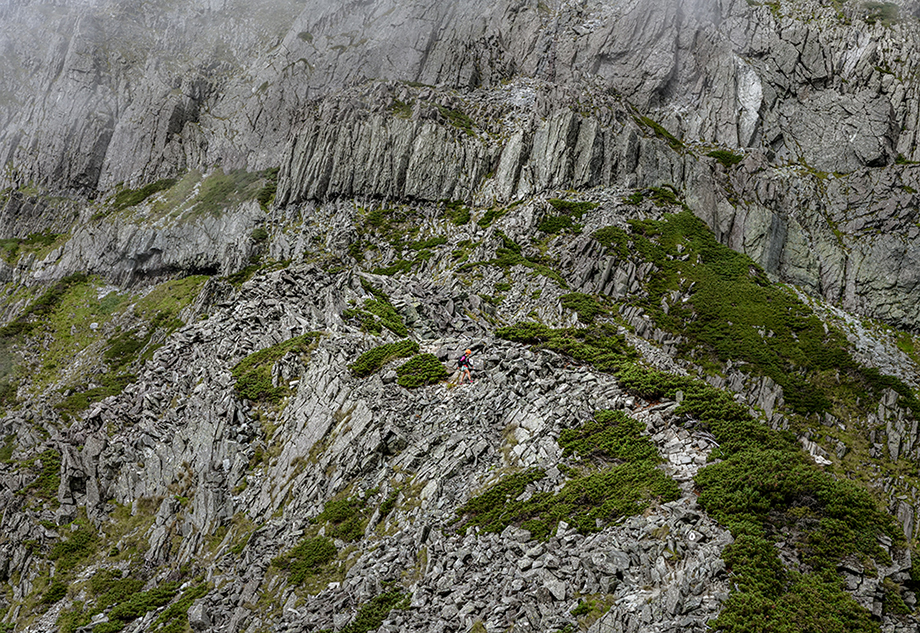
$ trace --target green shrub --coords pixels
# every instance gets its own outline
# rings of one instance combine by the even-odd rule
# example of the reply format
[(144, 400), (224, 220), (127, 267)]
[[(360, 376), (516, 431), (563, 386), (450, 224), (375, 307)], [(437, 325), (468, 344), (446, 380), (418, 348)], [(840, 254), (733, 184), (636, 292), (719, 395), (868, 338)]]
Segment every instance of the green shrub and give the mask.
[(112, 204), (115, 210), (121, 210), (138, 205), (156, 193), (169, 189), (177, 183), (177, 179), (162, 179), (135, 190), (129, 189), (123, 189), (117, 192), (113, 199)]
[(175, 602), (167, 607), (153, 622), (154, 627), (160, 626), (164, 628), (156, 629), (161, 633), (167, 630), (167, 627), (172, 627), (179, 631), (186, 631), (188, 624), (188, 612), (194, 601), (207, 595), (210, 588), (207, 583), (199, 583), (185, 590)]
[(444, 216), (457, 226), (461, 226), (466, 224), (470, 221), (471, 217), (470, 209), (464, 205), (462, 201), (456, 200), (451, 201), (443, 201), (444, 207)]
[(348, 541), (359, 540), (363, 535), (369, 518), (365, 500), (357, 498), (347, 498), (343, 499), (331, 500), (326, 503), (322, 512), (310, 521), (317, 524), (326, 523), (328, 528), (326, 533), (333, 537)]
[(530, 268), (539, 274), (553, 280), (561, 287), (566, 288), (567, 284), (565, 280), (558, 272), (548, 265), (546, 260), (540, 258), (524, 257), (522, 253), (522, 247), (501, 231), (497, 231), (496, 235), (502, 240), (502, 246), (496, 249), (496, 255), (495, 259), (477, 262), (471, 262), (464, 264), (458, 268), (459, 272), (479, 266), (489, 265), (499, 267), (506, 270), (513, 266), (520, 265)]
[(15, 434), (10, 434), (5, 437), (2, 447), (0, 447), (0, 463), (7, 463), (11, 461), (16, 447), (16, 438)]
[(706, 155), (715, 159), (727, 168), (734, 166), (743, 160), (744, 156), (742, 155), (736, 154), (728, 150), (717, 149), (709, 152)]
[(496, 220), (504, 215), (508, 210), (504, 208), (494, 207), (490, 207), (477, 222), (478, 225), (483, 228), (488, 228)]
[(127, 601), (118, 604), (112, 608), (108, 615), (110, 622), (118, 620), (127, 623), (144, 615), (151, 610), (161, 607), (167, 604), (178, 594), (179, 582), (169, 582), (148, 591), (132, 594)]
[(102, 612), (112, 606), (125, 602), (141, 591), (145, 583), (141, 580), (132, 576), (125, 576), (119, 569), (104, 569), (96, 572), (90, 579), (90, 592), (95, 598), (95, 605), (94, 612)]
[[(687, 210), (656, 221), (632, 221), (630, 234), (611, 226), (594, 235), (620, 257), (626, 252), (655, 265), (659, 272), (645, 280), (646, 299), (635, 302), (650, 315), (658, 327), (681, 337), (684, 342), (679, 350), (705, 364), (713, 358), (723, 362), (741, 363), (746, 372), (768, 376), (783, 388), (785, 403), (802, 416), (829, 411), (835, 402), (847, 403), (868, 393), (876, 404), (885, 389), (894, 389), (901, 397), (900, 403), (920, 418), (920, 403), (906, 384), (896, 378), (883, 376), (876, 370), (859, 366), (849, 353), (846, 337), (833, 327), (827, 328), (795, 294), (770, 282), (763, 270), (747, 257), (717, 242), (707, 226)], [(662, 305), (674, 291), (684, 293), (689, 300), (674, 303), (665, 310)]]
[(259, 203), (263, 210), (267, 210), (270, 205), (274, 200), (277, 189), (277, 184), (279, 169), (278, 167), (264, 170), (260, 175), (265, 179), (265, 183), (256, 195), (256, 199)]
[(575, 224), (569, 216), (547, 216), (538, 224), (537, 230), (550, 234), (556, 234), (564, 232), (580, 232), (580, 226)]
[(46, 605), (54, 604), (66, 596), (67, 590), (67, 586), (65, 583), (55, 580), (51, 584), (41, 598), (41, 604)]
[(575, 429), (564, 429), (558, 440), (565, 456), (576, 455), (583, 458), (603, 458), (604, 463), (618, 463), (613, 466), (569, 476), (558, 493), (538, 492), (523, 501), (517, 500), (531, 484), (544, 478), (544, 470), (534, 468), (507, 476), (480, 495), (471, 499), (456, 512), (463, 531), (474, 525), (488, 532), (499, 532), (509, 525), (518, 525), (530, 531), (534, 538), (544, 540), (553, 534), (560, 520), (564, 520), (583, 533), (592, 533), (617, 518), (642, 512), (653, 500), (670, 501), (679, 498), (678, 485), (657, 467), (659, 459), (657, 450), (644, 433), (644, 426), (620, 412), (598, 411), (592, 420)]
[(300, 543), (287, 553), (273, 559), (272, 564), (289, 572), (289, 580), (291, 584), (301, 585), (308, 577), (320, 574), (328, 563), (335, 559), (337, 553), (337, 549), (330, 539), (325, 537), (304, 538)]
[(252, 241), (256, 243), (261, 243), (267, 240), (269, 236), (268, 232), (263, 226), (259, 226), (252, 230), (251, 237)]
[[(70, 609), (62, 610), (56, 620), (56, 624), (60, 633), (74, 633), (78, 629), (85, 626), (91, 622), (91, 617), (88, 613), (84, 611), (84, 603), (76, 600)], [(0, 627), (0, 631), (4, 630)]]
[(272, 384), (272, 369), (275, 363), (289, 353), (308, 354), (320, 334), (316, 333), (308, 333), (258, 351), (249, 355), (238, 363), (231, 371), (232, 376), (236, 379), (235, 389), (239, 397), (255, 401), (260, 401), (276, 403), (289, 393), (288, 385), (280, 385), (276, 388)]
[(349, 368), (355, 376), (366, 377), (375, 373), (392, 359), (409, 357), (419, 352), (419, 345), (411, 340), (407, 339), (394, 343), (386, 344), (375, 347), (361, 354), (358, 358)]
[(358, 321), (362, 330), (379, 336), (384, 326), (398, 336), (408, 336), (408, 329), (405, 325), (402, 318), (396, 311), (386, 294), (362, 279), (362, 286), (375, 297), (365, 300), (361, 309), (354, 308), (343, 311), (342, 315), (343, 319), (353, 319)]
[(538, 323), (524, 322), (515, 325), (500, 328), (496, 331), (496, 335), (507, 340), (535, 345), (569, 355), (580, 361), (592, 364), (599, 369), (612, 372), (625, 367), (631, 367), (639, 354), (627, 343), (625, 337), (617, 332), (617, 327), (609, 323), (597, 324), (584, 328), (553, 329)]
[(48, 449), (37, 457), (22, 463), (26, 467), (32, 467), (38, 459), (41, 463), (41, 471), (36, 479), (23, 489), (22, 493), (31, 493), (42, 499), (49, 500), (56, 500), (58, 488), (60, 484), (61, 456), (55, 449)]
[(647, 117), (641, 116), (636, 118), (637, 123), (645, 126), (652, 130), (658, 137), (666, 141), (671, 148), (676, 151), (683, 149), (684, 143), (679, 139), (668, 131), (661, 125), (648, 117)]
[(578, 605), (570, 611), (571, 615), (578, 617), (581, 616), (586, 615), (594, 609), (595, 605), (595, 601), (589, 600), (585, 601), (579, 601)]
[(561, 297), (561, 304), (563, 308), (575, 311), (578, 315), (579, 319), (582, 323), (588, 324), (592, 323), (597, 316), (604, 314), (608, 312), (594, 296), (581, 293), (569, 293)]
[(66, 418), (72, 417), (78, 413), (87, 409), (92, 403), (100, 401), (108, 397), (122, 393), (127, 386), (136, 380), (136, 375), (132, 374), (113, 375), (103, 374), (95, 379), (103, 384), (100, 386), (76, 391), (65, 398), (59, 403), (55, 405), (55, 409)]
[(437, 109), (450, 125), (462, 131), (468, 135), (472, 135), (476, 126), (475, 122), (470, 117), (460, 110), (446, 107), (441, 105), (436, 105)]
[(443, 364), (432, 354), (426, 353), (417, 355), (396, 369), (398, 377), (397, 382), (401, 387), (414, 388), (434, 383), (446, 379), (449, 375)]
[(59, 573), (65, 573), (71, 571), (82, 561), (96, 552), (99, 541), (98, 535), (85, 518), (76, 522), (78, 529), (67, 533), (65, 538), (54, 545), (48, 556), (49, 560), (57, 561), (57, 568)]
[(378, 595), (360, 607), (354, 619), (347, 625), (341, 629), (339, 633), (367, 633), (378, 630), (393, 608), (401, 608), (407, 597), (400, 592), (394, 591)]

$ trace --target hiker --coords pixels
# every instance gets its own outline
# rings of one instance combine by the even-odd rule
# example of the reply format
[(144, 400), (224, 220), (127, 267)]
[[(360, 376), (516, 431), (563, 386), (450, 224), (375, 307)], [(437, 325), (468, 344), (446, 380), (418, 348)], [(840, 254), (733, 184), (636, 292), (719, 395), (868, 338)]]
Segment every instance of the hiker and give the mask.
[(472, 352), (469, 348), (464, 353), (458, 360), (458, 367), (461, 371), (458, 383), (462, 384), (464, 376), (467, 378), (468, 382), (472, 383), (471, 372), (472, 367), (470, 359)]

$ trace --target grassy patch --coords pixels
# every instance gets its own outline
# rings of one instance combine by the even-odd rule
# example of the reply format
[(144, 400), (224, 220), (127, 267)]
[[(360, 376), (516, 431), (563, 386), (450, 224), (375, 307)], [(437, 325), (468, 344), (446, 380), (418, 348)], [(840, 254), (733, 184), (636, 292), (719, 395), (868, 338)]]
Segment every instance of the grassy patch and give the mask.
[(48, 449), (39, 455), (22, 463), (23, 468), (33, 468), (40, 466), (37, 477), (19, 492), (22, 494), (30, 494), (47, 501), (56, 501), (58, 488), (60, 484), (61, 456), (55, 449)]
[(531, 485), (545, 477), (544, 470), (534, 468), (507, 476), (483, 493), (464, 504), (457, 512), (463, 530), (475, 525), (488, 532), (499, 532), (509, 525), (518, 525), (530, 531), (534, 538), (544, 540), (553, 534), (559, 521), (564, 520), (583, 533), (595, 532), (617, 518), (642, 512), (653, 500), (670, 501), (679, 498), (678, 485), (657, 467), (659, 459), (655, 448), (647, 437), (642, 435), (643, 425), (619, 412), (602, 411), (595, 414), (593, 420), (578, 428), (564, 430), (559, 439), (564, 455), (573, 455), (603, 464), (602, 468), (572, 473), (559, 492), (532, 492)]
[(367, 633), (377, 630), (394, 608), (407, 608), (407, 596), (400, 592), (394, 591), (380, 594), (360, 607), (354, 619), (346, 626), (340, 629), (340, 633)]
[(180, 326), (181, 322), (177, 321), (180, 312), (195, 300), (209, 277), (205, 275), (195, 275), (172, 280), (158, 284), (154, 289), (136, 302), (135, 311), (138, 315), (150, 320), (160, 319), (160, 323), (171, 328)]
[(273, 202), (277, 184), (278, 168), (257, 172), (248, 172), (244, 170), (237, 170), (227, 173), (218, 168), (206, 176), (195, 170), (188, 172), (179, 179), (167, 179), (148, 184), (136, 190), (124, 189), (117, 192), (107, 207), (95, 215), (96, 219), (140, 204), (155, 194), (162, 194), (151, 206), (152, 216), (192, 219), (207, 215), (216, 215), (226, 209), (251, 200), (257, 200), (264, 210)]
[(409, 357), (419, 352), (419, 347), (417, 343), (408, 339), (399, 342), (381, 345), (361, 354), (355, 362), (348, 366), (355, 376), (366, 377), (375, 373), (388, 362), (397, 358)]
[(637, 123), (650, 129), (657, 136), (668, 143), (673, 150), (678, 151), (684, 149), (684, 143), (678, 138), (665, 129), (662, 125), (653, 120), (648, 117), (640, 116), (635, 119)]
[[(795, 294), (769, 281), (762, 269), (747, 257), (718, 243), (706, 225), (687, 210), (658, 221), (633, 221), (629, 235), (615, 227), (597, 232), (596, 237), (619, 253), (625, 248), (655, 265), (659, 271), (646, 280), (647, 298), (637, 302), (654, 320), (657, 326), (683, 338), (681, 351), (705, 366), (715, 361), (740, 363), (747, 372), (768, 376), (783, 387), (785, 402), (795, 412), (804, 415), (829, 411), (843, 418), (859, 397), (877, 403), (884, 389), (891, 388), (901, 396), (900, 403), (920, 418), (920, 403), (907, 385), (876, 370), (859, 366), (848, 353), (849, 343), (837, 329), (827, 327)], [(686, 300), (670, 302), (671, 293), (683, 294)]]
[(470, 209), (459, 200), (446, 200), (442, 202), (444, 206), (443, 215), (455, 225), (460, 226), (466, 225), (471, 219), (471, 214)]
[(84, 274), (75, 274), (63, 278), (54, 284), (36, 299), (15, 319), (0, 329), (0, 341), (4, 342), (19, 339), (32, 333), (35, 329), (41, 327), (43, 319), (57, 309), (68, 292), (73, 288), (86, 284), (90, 279)]
[(380, 335), (384, 327), (399, 336), (408, 336), (408, 330), (403, 321), (389, 300), (387, 295), (362, 279), (362, 285), (364, 289), (373, 295), (372, 299), (365, 300), (361, 308), (353, 308), (343, 311), (342, 315), (343, 319), (353, 320), (359, 323), (362, 330), (376, 335)]
[(304, 539), (290, 551), (272, 560), (274, 566), (289, 572), (289, 583), (296, 585), (300, 585), (311, 576), (319, 575), (325, 571), (326, 566), (336, 558), (337, 550), (332, 541), (328, 537), (319, 536)]
[(398, 376), (397, 383), (401, 386), (408, 388), (414, 388), (435, 383), (446, 379), (450, 375), (443, 365), (434, 354), (427, 353), (416, 355), (395, 370)]
[(743, 160), (744, 156), (739, 154), (736, 154), (728, 150), (717, 149), (709, 152), (705, 155), (716, 159), (720, 163), (727, 168), (734, 166)]
[(275, 363), (289, 353), (304, 355), (309, 353), (320, 334), (316, 333), (308, 333), (258, 351), (249, 355), (234, 366), (231, 373), (236, 381), (235, 389), (238, 396), (249, 400), (276, 403), (289, 393), (289, 387), (285, 385), (272, 386), (272, 369)]
[(104, 374), (96, 378), (102, 385), (90, 388), (78, 388), (59, 403), (55, 405), (55, 409), (67, 420), (78, 413), (85, 410), (92, 404), (111, 396), (117, 395), (123, 392), (124, 388), (136, 380), (136, 375), (132, 374), (111, 375)]
[(0, 258), (10, 264), (15, 264), (23, 254), (34, 253), (38, 259), (41, 254), (46, 252), (63, 241), (67, 235), (53, 233), (49, 231), (34, 232), (23, 238), (0, 239)]
[(111, 205), (114, 211), (118, 211), (141, 204), (144, 201), (155, 194), (171, 188), (179, 181), (172, 179), (162, 179), (152, 183), (145, 185), (138, 189), (122, 189), (117, 192), (112, 200)]
[(568, 286), (565, 279), (551, 266), (555, 263), (547, 258), (535, 256), (524, 257), (522, 247), (502, 232), (498, 230), (497, 235), (502, 241), (502, 246), (496, 249), (496, 255), (494, 259), (476, 262), (470, 262), (459, 266), (458, 271), (469, 270), (481, 266), (495, 266), (506, 270), (514, 266), (520, 265), (531, 269), (537, 273), (550, 279), (557, 283), (560, 287), (564, 288)]
[(462, 131), (468, 135), (473, 135), (476, 125), (472, 118), (467, 115), (461, 110), (453, 108), (449, 108), (438, 104), (437, 108), (442, 117), (452, 126)]

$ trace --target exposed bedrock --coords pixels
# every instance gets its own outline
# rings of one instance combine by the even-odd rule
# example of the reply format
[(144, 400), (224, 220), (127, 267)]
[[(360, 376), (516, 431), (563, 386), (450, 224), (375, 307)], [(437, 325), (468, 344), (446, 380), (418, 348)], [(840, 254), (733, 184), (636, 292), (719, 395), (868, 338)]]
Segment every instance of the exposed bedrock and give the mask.
[(462, 0), (458, 1), (261, 3), (195, 1), (175, 8), (162, 1), (142, 5), (111, 0), (92, 3), (59, 3), (45, 10), (34, 4), (8, 4), (0, 9), (6, 46), (0, 88), (5, 111), (0, 114), (0, 160), (13, 169), (3, 177), (8, 184), (38, 183), (90, 193), (123, 182), (140, 182), (214, 164), (259, 169), (278, 164), (278, 153), (313, 101), (372, 79), (429, 84), (452, 90), (500, 89), (509, 78), (528, 78), (592, 92), (612, 90), (683, 138), (763, 150), (775, 161), (800, 161), (822, 171), (846, 171), (891, 163), (897, 154), (920, 159), (916, 136), (920, 122), (916, 84), (907, 80), (916, 72), (918, 31), (913, 21), (867, 24), (857, 7), (841, 10), (805, 0), (774, 10), (740, 1), (562, 2)]

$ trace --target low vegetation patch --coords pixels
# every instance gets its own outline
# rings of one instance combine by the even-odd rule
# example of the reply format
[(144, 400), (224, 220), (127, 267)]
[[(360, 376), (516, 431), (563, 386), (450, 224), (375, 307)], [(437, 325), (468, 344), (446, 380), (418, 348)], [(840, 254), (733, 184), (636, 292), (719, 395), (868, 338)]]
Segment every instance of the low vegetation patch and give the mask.
[(277, 188), (278, 174), (281, 168), (275, 167), (266, 170), (260, 173), (264, 179), (264, 183), (262, 187), (256, 195), (256, 199), (259, 203), (263, 210), (267, 210), (275, 198)]
[(580, 234), (582, 226), (576, 222), (583, 217), (585, 213), (597, 207), (597, 203), (581, 201), (572, 201), (553, 198), (547, 201), (557, 213), (556, 215), (546, 215), (537, 227), (540, 231), (551, 234), (556, 234), (566, 232)]
[(527, 267), (539, 274), (553, 280), (562, 288), (567, 288), (568, 284), (562, 276), (552, 267), (555, 262), (548, 259), (536, 256), (525, 257), (521, 246), (501, 231), (496, 231), (497, 236), (502, 240), (502, 245), (496, 249), (496, 257), (491, 260), (467, 263), (460, 266), (457, 271), (469, 270), (481, 266), (495, 266), (506, 270), (518, 265)]
[(62, 234), (53, 233), (48, 231), (30, 233), (26, 238), (18, 238), (0, 239), (0, 259), (14, 265), (21, 255), (28, 253), (35, 253), (37, 256), (62, 241), (65, 236)]
[(744, 156), (740, 154), (736, 154), (728, 150), (717, 149), (709, 152), (706, 155), (715, 159), (725, 167), (728, 168), (733, 166), (739, 163), (743, 160)]
[(462, 201), (456, 200), (446, 200), (442, 202), (444, 206), (443, 215), (455, 225), (458, 226), (466, 225), (471, 219), (471, 210)]
[(319, 536), (303, 539), (300, 543), (287, 553), (272, 560), (274, 566), (287, 571), (289, 575), (289, 583), (296, 585), (300, 585), (311, 576), (316, 576), (324, 572), (328, 564), (336, 558), (337, 550), (332, 541), (328, 537)]
[(380, 335), (384, 327), (398, 336), (408, 336), (408, 330), (401, 317), (390, 302), (387, 295), (362, 279), (362, 286), (374, 297), (364, 301), (361, 308), (353, 308), (343, 311), (342, 315), (343, 319), (353, 320), (360, 324), (361, 330), (372, 334)]
[(347, 625), (341, 629), (339, 633), (367, 633), (378, 630), (393, 609), (408, 608), (408, 596), (398, 591), (393, 591), (378, 595), (360, 607), (354, 619)]
[(60, 576), (65, 575), (74, 569), (83, 561), (97, 552), (99, 537), (92, 525), (84, 516), (76, 520), (73, 525), (76, 529), (69, 528), (64, 537), (53, 546), (48, 556), (49, 560), (56, 561), (57, 565), (56, 573)]
[(653, 120), (648, 117), (640, 116), (635, 118), (637, 123), (650, 129), (657, 136), (666, 142), (673, 150), (678, 151), (684, 149), (684, 143), (678, 138), (665, 129), (662, 125)]
[(534, 345), (569, 355), (582, 362), (589, 363), (602, 370), (613, 372), (631, 366), (639, 357), (638, 353), (627, 343), (625, 337), (617, 332), (616, 326), (606, 323), (584, 328), (553, 329), (539, 323), (531, 322), (525, 322), (497, 329), (496, 335), (507, 340)]
[(111, 203), (112, 208), (117, 211), (138, 205), (157, 193), (170, 189), (178, 182), (176, 179), (171, 178), (169, 179), (162, 179), (148, 184), (136, 189), (125, 188), (117, 191)]
[(55, 408), (66, 420), (85, 410), (92, 404), (108, 397), (122, 393), (127, 386), (136, 380), (136, 374), (123, 374), (117, 375), (103, 374), (96, 378), (100, 384), (94, 387), (78, 387), (69, 395), (65, 397), (62, 401), (55, 405)]
[(57, 493), (60, 484), (61, 456), (55, 449), (48, 449), (39, 455), (23, 462), (21, 467), (29, 469), (39, 468), (37, 476), (34, 480), (21, 490), (19, 494), (30, 494), (46, 501), (56, 501)]
[(442, 117), (447, 121), (447, 123), (468, 135), (473, 135), (476, 125), (472, 118), (459, 109), (446, 107), (438, 104), (437, 108)]
[(543, 469), (535, 468), (507, 476), (482, 494), (470, 500), (457, 511), (463, 531), (475, 525), (488, 532), (499, 532), (509, 525), (516, 525), (528, 530), (534, 538), (544, 540), (553, 535), (559, 522), (563, 520), (585, 534), (595, 532), (617, 518), (641, 513), (652, 501), (670, 501), (679, 498), (678, 485), (658, 468), (659, 456), (647, 436), (642, 435), (643, 426), (620, 412), (602, 411), (596, 414), (593, 420), (578, 428), (564, 430), (559, 439), (564, 455), (580, 457), (590, 463), (601, 463), (601, 468), (589, 467), (583, 472), (570, 469), (570, 475), (559, 492), (533, 492), (533, 484), (546, 477)]
[[(498, 331), (506, 338), (547, 346), (587, 362), (592, 356), (602, 360), (595, 367), (615, 374), (622, 386), (645, 400), (676, 399), (679, 390), (684, 398), (674, 414), (696, 419), (719, 443), (712, 456), (723, 460), (699, 470), (696, 481), (701, 491), (699, 500), (708, 513), (730, 529), (736, 541), (724, 554), (738, 585), (713, 627), (734, 633), (751, 630), (752, 622), (765, 631), (799, 631), (811, 621), (814, 630), (874, 631), (869, 614), (848, 595), (835, 571), (838, 563), (848, 554), (888, 564), (889, 556), (878, 546), (877, 535), (884, 534), (898, 546), (906, 545), (893, 518), (881, 511), (869, 493), (848, 480), (839, 480), (821, 470), (802, 449), (792, 433), (776, 431), (754, 419), (746, 407), (736, 402), (730, 394), (697, 380), (649, 370), (620, 356), (609, 359), (599, 340), (585, 337), (575, 345), (558, 343), (570, 330), (552, 330), (538, 324), (522, 324)], [(470, 501), (462, 510), (486, 529), (501, 529), (510, 522), (519, 521), (525, 528), (533, 502), (553, 513), (566, 502), (535, 494), (525, 502), (513, 501), (526, 491), (527, 485), (542, 478), (542, 471), (533, 470), (508, 477), (482, 496)], [(603, 427), (597, 419), (574, 432), (568, 431), (559, 436), (566, 452), (585, 456), (600, 448), (615, 456), (621, 451), (637, 454), (640, 464), (647, 464), (638, 448), (623, 443), (630, 435)], [(775, 543), (781, 540), (800, 551), (805, 573), (788, 570), (780, 562)], [(792, 616), (799, 609), (820, 616), (832, 628), (821, 628), (809, 614), (805, 621)], [(573, 519), (574, 525), (591, 526)]]
[(608, 310), (600, 303), (596, 297), (582, 293), (569, 293), (561, 297), (561, 304), (563, 308), (575, 311), (578, 315), (579, 320), (585, 324), (590, 324), (594, 322), (595, 318), (608, 313)]
[(405, 363), (397, 368), (396, 372), (398, 376), (397, 383), (401, 386), (408, 388), (414, 388), (431, 384), (444, 380), (449, 376), (448, 371), (437, 357), (429, 353), (415, 355)]
[(375, 373), (387, 363), (395, 359), (409, 357), (419, 352), (419, 345), (411, 340), (408, 339), (394, 343), (386, 344), (375, 347), (361, 354), (355, 362), (348, 366), (354, 375), (360, 377), (366, 377)]
[[(859, 365), (851, 358), (847, 338), (835, 328), (826, 326), (793, 292), (770, 282), (761, 268), (747, 257), (720, 244), (702, 221), (686, 210), (659, 221), (632, 221), (630, 234), (614, 226), (598, 232), (595, 237), (619, 255), (625, 247), (656, 266), (657, 272), (646, 279), (647, 298), (635, 302), (651, 316), (657, 326), (682, 338), (680, 351), (704, 366), (731, 361), (750, 373), (767, 375), (783, 388), (786, 405), (801, 415), (831, 412), (843, 418), (860, 397), (866, 410), (878, 402), (886, 388), (899, 393), (900, 403), (920, 418), (920, 404), (910, 388), (900, 380)], [(683, 296), (685, 300), (671, 301), (672, 292)]]
[(235, 390), (239, 397), (255, 401), (278, 403), (290, 390), (286, 384), (273, 385), (272, 372), (275, 363), (290, 353), (299, 354), (301, 358), (310, 352), (320, 334), (316, 333), (309, 333), (288, 340), (250, 354), (234, 366), (230, 373), (236, 379)]

